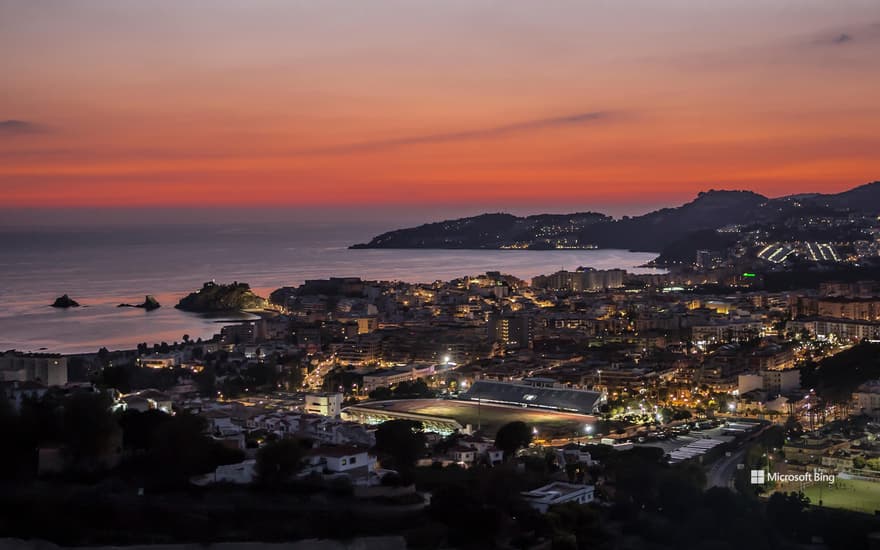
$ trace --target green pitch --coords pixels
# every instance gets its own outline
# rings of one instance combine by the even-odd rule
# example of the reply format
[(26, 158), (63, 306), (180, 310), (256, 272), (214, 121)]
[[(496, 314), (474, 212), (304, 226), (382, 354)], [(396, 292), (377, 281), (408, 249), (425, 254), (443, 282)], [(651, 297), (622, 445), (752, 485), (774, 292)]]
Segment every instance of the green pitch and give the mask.
[(822, 484), (821, 488), (818, 484), (809, 485), (804, 491), (805, 495), (809, 497), (812, 505), (819, 506), (821, 492), (822, 507), (845, 509), (873, 514), (875, 510), (880, 510), (880, 482), (874, 482), (859, 480), (845, 480), (838, 478), (833, 485)]

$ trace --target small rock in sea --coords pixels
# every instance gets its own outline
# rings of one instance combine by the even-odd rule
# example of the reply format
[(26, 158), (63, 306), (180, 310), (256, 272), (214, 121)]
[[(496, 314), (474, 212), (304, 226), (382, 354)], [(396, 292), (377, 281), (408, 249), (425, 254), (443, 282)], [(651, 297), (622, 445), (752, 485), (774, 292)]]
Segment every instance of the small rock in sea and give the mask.
[(51, 303), (51, 307), (60, 308), (79, 307), (80, 305), (79, 303), (72, 299), (66, 294), (56, 299), (52, 305)]

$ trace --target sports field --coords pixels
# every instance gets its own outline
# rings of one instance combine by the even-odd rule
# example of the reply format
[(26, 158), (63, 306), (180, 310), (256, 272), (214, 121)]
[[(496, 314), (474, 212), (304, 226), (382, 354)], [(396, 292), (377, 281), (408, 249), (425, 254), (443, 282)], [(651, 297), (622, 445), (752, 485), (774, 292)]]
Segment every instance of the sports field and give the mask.
[(593, 434), (601, 431), (600, 422), (592, 416), (540, 409), (481, 404), (475, 402), (438, 399), (412, 399), (360, 405), (385, 411), (394, 411), (419, 414), (454, 419), (464, 426), (471, 424), (475, 429), (479, 426), (487, 435), (492, 435), (504, 424), (514, 421), (522, 421), (536, 429), (538, 438), (543, 439), (576, 437), (583, 438), (586, 434), (586, 426), (593, 425)]
[(823, 484), (813, 484), (805, 488), (804, 492), (810, 499), (812, 505), (818, 506), (820, 501), (820, 493), (823, 507), (846, 509), (873, 514), (876, 510), (880, 510), (880, 482), (874, 482), (859, 480), (846, 480), (838, 478), (833, 485)]

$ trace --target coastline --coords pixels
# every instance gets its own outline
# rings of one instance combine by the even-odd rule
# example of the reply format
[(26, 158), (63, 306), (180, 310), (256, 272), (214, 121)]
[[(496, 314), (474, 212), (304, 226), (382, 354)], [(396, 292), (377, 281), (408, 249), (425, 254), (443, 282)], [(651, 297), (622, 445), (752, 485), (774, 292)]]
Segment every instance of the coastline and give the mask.
[[(5, 297), (0, 315), (0, 349), (71, 354), (93, 353), (103, 346), (109, 349), (131, 349), (141, 342), (180, 341), (182, 334), (210, 339), (222, 322), (275, 316), (273, 311), (251, 311), (203, 316), (172, 307), (183, 297), (201, 287), (205, 281), (247, 281), (256, 294), (267, 297), (274, 289), (301, 285), (305, 280), (335, 277), (359, 277), (366, 280), (426, 283), (496, 270), (524, 280), (565, 267), (571, 269), (580, 266), (648, 273), (656, 269), (639, 267), (656, 255), (613, 249), (558, 250), (462, 249), (347, 249), (358, 236), (330, 234), (307, 240), (288, 240), (289, 232), (275, 230), (264, 233), (224, 232), (214, 226), (191, 230), (185, 239), (139, 228), (94, 230), (68, 246), (59, 250), (58, 243), (72, 238), (66, 229), (53, 230), (32, 239), (22, 236), (17, 242), (28, 247), (0, 245), (0, 252), (16, 267), (3, 291)], [(148, 294), (156, 297), (163, 307), (151, 311), (117, 306)], [(66, 293), (78, 300), (82, 306), (61, 311), (47, 306), (56, 297)], [(170, 265), (195, 265), (191, 272), (183, 273)], [(162, 257), (162, 262), (142, 262), (149, 257)], [(103, 244), (108, 238), (120, 241)]]

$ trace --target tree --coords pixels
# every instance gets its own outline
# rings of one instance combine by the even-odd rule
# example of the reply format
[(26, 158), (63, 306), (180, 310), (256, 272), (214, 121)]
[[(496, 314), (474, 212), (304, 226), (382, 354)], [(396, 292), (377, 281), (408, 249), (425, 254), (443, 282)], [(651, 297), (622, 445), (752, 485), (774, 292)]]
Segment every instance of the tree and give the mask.
[(458, 484), (445, 484), (432, 493), (431, 503), (428, 512), (430, 516), (448, 526), (449, 544), (461, 547), (469, 546), (475, 548), (488, 548), (499, 529), (498, 516), (493, 510), (486, 508), (480, 498), (479, 492)]
[(392, 390), (384, 386), (380, 386), (371, 391), (370, 391), (368, 395), (370, 399), (379, 400), (391, 400), (394, 396)]
[(810, 503), (810, 499), (801, 493), (783, 493), (777, 492), (772, 494), (768, 500), (766, 513), (768, 520), (786, 535), (796, 540), (801, 540), (810, 527), (804, 523), (804, 512)]
[(102, 369), (99, 381), (100, 385), (107, 388), (114, 388), (124, 393), (129, 393), (132, 388), (132, 370), (124, 366), (107, 366)]
[(421, 378), (411, 382), (405, 381), (399, 383), (394, 390), (394, 397), (399, 398), (433, 397), (434, 393), (428, 386), (424, 380)]
[(528, 447), (532, 440), (532, 431), (523, 421), (515, 421), (504, 425), (498, 431), (496, 435), (495, 446), (503, 451), (506, 458), (514, 455), (518, 449)]
[(218, 465), (236, 463), (242, 461), (244, 455), (241, 451), (230, 449), (206, 435), (207, 421), (202, 417), (186, 412), (182, 412), (170, 417), (156, 428), (153, 434), (149, 456), (149, 468), (160, 478), (168, 482), (175, 483), (185, 482), (189, 477), (214, 471)]
[(553, 506), (547, 512), (545, 519), (551, 532), (553, 549), (562, 548), (594, 548), (603, 541), (607, 540), (609, 536), (603, 525), (601, 516), (591, 508), (573, 503), (567, 503)]
[(121, 445), (122, 432), (117, 420), (110, 411), (111, 399), (108, 393), (79, 393), (68, 398), (64, 404), (62, 425), (64, 441), (74, 467), (89, 470), (94, 470), (108, 465), (106, 461), (116, 452)]
[(390, 456), (394, 467), (403, 473), (412, 469), (417, 459), (421, 457), (425, 450), (426, 444), (426, 436), (422, 430), (423, 426), (420, 422), (408, 420), (390, 420), (379, 425), (376, 431), (376, 450)]
[(137, 452), (145, 452), (151, 450), (157, 430), (166, 423), (172, 421), (172, 417), (161, 411), (153, 409), (148, 411), (142, 412), (135, 410), (128, 410), (119, 415), (119, 422), (123, 430), (123, 445), (125, 449)]
[(199, 389), (200, 394), (203, 396), (212, 398), (216, 396), (217, 390), (217, 381), (216, 370), (213, 364), (205, 367), (202, 371), (193, 375), (193, 379)]
[(302, 443), (292, 438), (286, 438), (275, 441), (269, 442), (258, 450), (256, 460), (256, 470), (258, 482), (264, 485), (279, 485), (288, 481), (301, 470), (303, 465), (304, 451)]

